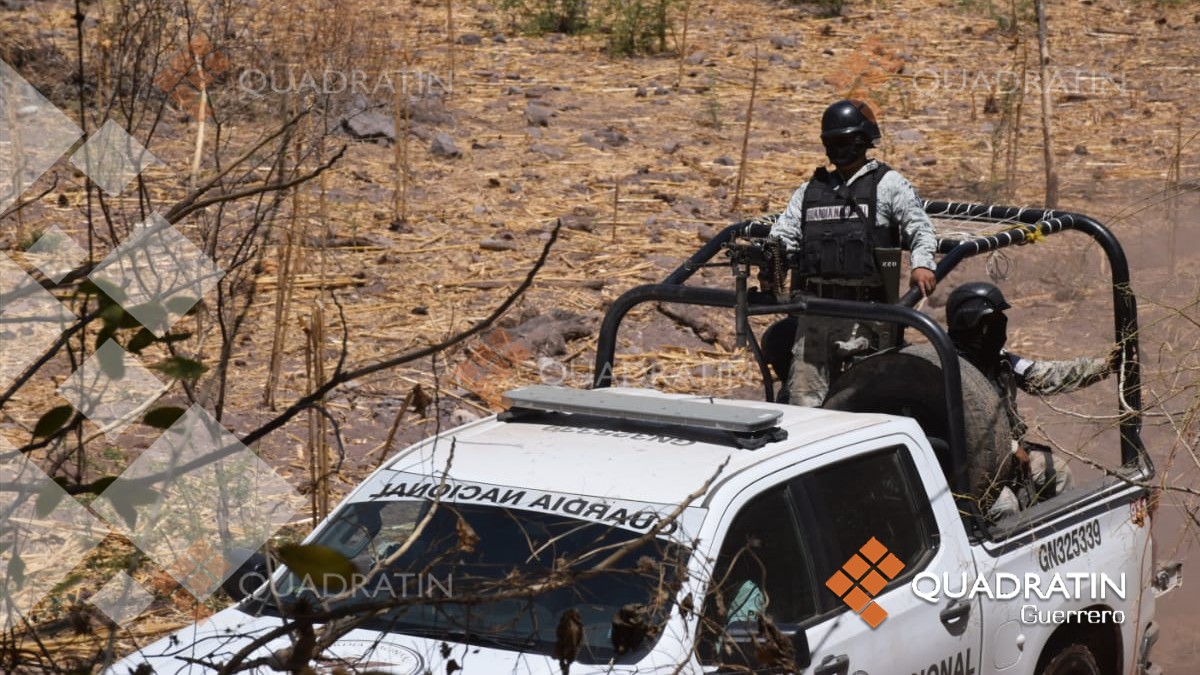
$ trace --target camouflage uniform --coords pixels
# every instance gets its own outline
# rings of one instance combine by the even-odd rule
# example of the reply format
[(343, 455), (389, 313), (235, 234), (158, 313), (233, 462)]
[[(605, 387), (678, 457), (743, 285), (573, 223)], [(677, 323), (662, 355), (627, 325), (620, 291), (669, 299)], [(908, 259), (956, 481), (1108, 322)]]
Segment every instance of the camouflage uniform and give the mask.
[(1110, 371), (1107, 358), (1080, 357), (1075, 359), (1044, 361), (1033, 361), (1002, 350), (1000, 366), (994, 380), (999, 387), (1005, 400), (1014, 440), (1022, 441), (1028, 429), (1018, 413), (1016, 403), (1016, 389), (1021, 390), (1032, 395), (1043, 396), (1072, 392), (1095, 383), (1107, 377)]
[(1093, 384), (1107, 377), (1110, 371), (1109, 359), (1084, 357), (1064, 360), (1033, 361), (1002, 350), (999, 365), (992, 378), (1000, 389), (1011, 425), (1014, 455), (1022, 448), (1028, 457), (1027, 474), (1015, 481), (1015, 489), (1008, 487), (1003, 488), (989, 513), (994, 519), (1012, 514), (1029, 505), (1061, 493), (1074, 485), (1073, 476), (1066, 461), (1053, 454), (1050, 448), (1023, 440), (1028, 429), (1018, 412), (1016, 402), (1017, 388), (1032, 395), (1043, 396), (1071, 392)]
[[(808, 316), (802, 318), (795, 338), (789, 384), (790, 404), (816, 407), (821, 406), (828, 391), (832, 368), (842, 356), (866, 349), (874, 337), (868, 327), (842, 319)], [(880, 176), (876, 190), (875, 226), (880, 227), (900, 227), (904, 244), (909, 248), (911, 266), (935, 269), (934, 255), (937, 244), (934, 228), (923, 207), (923, 203), (910, 182), (893, 169)], [(771, 236), (780, 237), (790, 251), (800, 251), (802, 243), (802, 217), (806, 191), (809, 183), (805, 182), (793, 194), (786, 209), (776, 220), (771, 231)], [(871, 159), (846, 182), (849, 186), (881, 165), (877, 160)]]

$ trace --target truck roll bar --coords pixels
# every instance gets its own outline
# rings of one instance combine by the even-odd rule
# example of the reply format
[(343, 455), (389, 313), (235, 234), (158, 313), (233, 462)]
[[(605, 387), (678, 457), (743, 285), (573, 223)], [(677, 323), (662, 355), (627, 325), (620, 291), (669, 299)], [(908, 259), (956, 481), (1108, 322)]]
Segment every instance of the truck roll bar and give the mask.
[[(726, 289), (683, 285), (697, 270), (705, 266), (736, 237), (768, 237), (773, 217), (735, 223), (723, 229), (660, 283), (638, 286), (624, 293), (608, 308), (600, 329), (593, 378), (593, 388), (611, 387), (617, 333), (624, 318), (633, 307), (646, 302), (668, 302), (734, 309), (742, 330), (747, 316), (775, 314), (810, 315), (894, 323), (919, 330), (931, 343), (940, 357), (947, 399), (951, 456), (956, 466), (965, 463), (965, 437), (961, 401), (961, 382), (956, 351), (944, 330), (933, 319), (911, 308), (919, 298), (919, 291), (912, 289), (895, 304), (839, 301), (799, 295), (784, 303), (771, 294), (755, 292), (740, 294)], [(1122, 347), (1118, 387), (1121, 455), (1123, 465), (1137, 465), (1151, 478), (1155, 470), (1141, 440), (1141, 396), (1136, 299), (1131, 290), (1128, 262), (1119, 241), (1104, 225), (1085, 215), (1063, 211), (928, 200), (922, 205), (930, 217), (943, 220), (1017, 224), (997, 233), (964, 239), (939, 239), (940, 260), (934, 273), (940, 281), (966, 258), (1029, 242), (1068, 230), (1076, 230), (1093, 238), (1107, 255), (1112, 275), (1115, 342)], [(752, 330), (748, 341), (763, 376), (768, 402), (773, 396), (770, 372)], [(964, 471), (953, 488), (963, 495), (968, 492)]]

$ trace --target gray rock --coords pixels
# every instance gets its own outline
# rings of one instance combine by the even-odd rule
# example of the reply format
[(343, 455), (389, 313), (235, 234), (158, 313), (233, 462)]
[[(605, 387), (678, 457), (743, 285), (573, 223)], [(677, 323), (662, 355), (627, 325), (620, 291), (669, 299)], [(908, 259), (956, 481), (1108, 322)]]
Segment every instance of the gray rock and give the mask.
[(433, 128), (419, 124), (415, 124), (410, 129), (411, 134), (424, 142), (432, 142), (436, 136), (437, 133)]
[(519, 246), (515, 241), (503, 239), (487, 239), (480, 242), (480, 248), (484, 250), (495, 251), (503, 251), (514, 250)]
[(797, 38), (793, 36), (772, 36), (769, 40), (771, 45), (776, 49), (795, 48), (798, 44)]
[(350, 136), (362, 140), (372, 140), (383, 139), (395, 142), (396, 138), (396, 133), (394, 121), (392, 117), (381, 112), (375, 111), (366, 111), (350, 115), (342, 120), (342, 127)]
[(555, 115), (553, 108), (536, 101), (531, 101), (527, 106), (524, 113), (525, 118), (531, 125), (538, 126), (548, 126), (551, 117)]
[(713, 160), (714, 164), (725, 166), (732, 166), (736, 164), (735, 160), (727, 155), (723, 155)]
[(453, 138), (448, 134), (444, 132), (438, 132), (434, 137), (430, 149), (433, 155), (441, 157), (454, 158), (462, 157), (462, 152), (457, 146)]
[(706, 52), (698, 51), (685, 58), (685, 63), (691, 65), (698, 65), (703, 63), (707, 57)]
[(572, 214), (561, 216), (560, 221), (563, 227), (568, 229), (589, 232), (595, 231), (595, 221), (593, 217), (588, 215)]
[(478, 45), (482, 43), (482, 38), (479, 34), (468, 33), (458, 36), (456, 42), (461, 45), (472, 46)]
[(892, 132), (891, 136), (894, 141), (911, 142), (920, 142), (925, 140), (924, 134), (918, 130), (914, 129), (903, 129)]
[(519, 337), (519, 342), (523, 343), (536, 354), (553, 356), (566, 354), (568, 342), (588, 337), (593, 334), (593, 326), (594, 320), (574, 312), (560, 309), (555, 309), (523, 322), (511, 332)]
[(672, 154), (678, 150), (681, 146), (680, 142), (675, 140), (671, 140), (663, 143), (661, 150), (666, 154)]
[(603, 150), (607, 148), (614, 148), (626, 145), (629, 141), (628, 137), (620, 131), (609, 126), (607, 129), (582, 134), (578, 140), (596, 149)]
[(563, 149), (540, 143), (530, 146), (530, 152), (532, 152), (544, 155), (553, 160), (561, 160), (565, 158), (567, 153)]
[(439, 126), (448, 126), (454, 123), (454, 115), (446, 109), (443, 101), (439, 98), (427, 98), (410, 101), (409, 118), (414, 122)]
[(544, 84), (542, 85), (533, 85), (528, 87), (525, 92), (525, 97), (532, 99), (544, 98), (550, 95), (556, 88)]

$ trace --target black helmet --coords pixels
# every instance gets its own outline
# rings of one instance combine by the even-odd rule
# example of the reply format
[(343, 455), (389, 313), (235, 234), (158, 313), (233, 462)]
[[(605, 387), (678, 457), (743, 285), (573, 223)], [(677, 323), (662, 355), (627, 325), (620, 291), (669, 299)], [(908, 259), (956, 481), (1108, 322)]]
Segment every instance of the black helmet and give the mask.
[(946, 320), (950, 331), (969, 330), (975, 328), (986, 317), (1010, 308), (999, 288), (988, 282), (969, 282), (958, 287), (949, 295), (946, 305)]
[(839, 101), (829, 106), (825, 111), (822, 118), (822, 128), (821, 137), (823, 142), (847, 136), (861, 134), (867, 138), (872, 145), (881, 140), (881, 133), (873, 112), (867, 104), (862, 101), (849, 99)]

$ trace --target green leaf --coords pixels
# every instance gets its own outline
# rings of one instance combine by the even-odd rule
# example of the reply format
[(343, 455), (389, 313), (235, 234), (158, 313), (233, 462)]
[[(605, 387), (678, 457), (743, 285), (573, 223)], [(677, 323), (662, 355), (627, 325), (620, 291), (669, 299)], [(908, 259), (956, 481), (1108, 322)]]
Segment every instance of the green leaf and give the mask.
[(115, 349), (117, 350), (99, 351), (95, 354), (102, 370), (106, 376), (113, 380), (122, 380), (125, 375), (125, 352), (121, 349)]
[(200, 377), (206, 371), (208, 367), (199, 362), (194, 360), (176, 356), (168, 359), (153, 366), (157, 370), (174, 379), (185, 380), (194, 380)]
[(95, 280), (89, 278), (79, 284), (77, 292), (81, 295), (97, 295), (101, 305), (106, 305), (114, 302), (126, 300), (127, 296), (123, 289), (116, 285), (103, 279)]
[(181, 407), (171, 406), (164, 406), (147, 411), (142, 421), (146, 425), (154, 428), (163, 429), (168, 429), (185, 413), (185, 409)]
[(143, 349), (159, 339), (148, 329), (142, 328), (127, 342), (126, 347), (128, 351), (139, 355)]
[(303, 584), (330, 593), (339, 593), (348, 589), (357, 571), (352, 561), (334, 549), (317, 544), (303, 545), (288, 544), (279, 547), (278, 551), (280, 559), (289, 570), (300, 578)]
[(35, 512), (39, 518), (43, 518), (50, 514), (61, 502), (65, 494), (60, 485), (56, 482), (49, 482), (44, 485), (39, 493), (35, 503)]
[(140, 354), (147, 346), (156, 343), (168, 344), (186, 341), (193, 336), (193, 332), (187, 332), (168, 334), (158, 337), (148, 329), (142, 328), (127, 342), (126, 349), (131, 352)]
[(123, 311), (118, 321), (118, 328), (125, 329), (140, 328), (142, 325), (138, 318), (128, 311)]
[(199, 310), (199, 302), (197, 298), (179, 295), (168, 299), (166, 303), (167, 310), (175, 314), (186, 315), (190, 315)]
[(137, 512), (129, 501), (113, 500), (111, 503), (112, 506), (127, 524), (130, 529), (136, 528)]
[(135, 306), (132, 308), (144, 321), (137, 324), (138, 325), (163, 326), (167, 325), (171, 323), (168, 318), (166, 309), (162, 303), (157, 301), (152, 301)]
[(17, 588), (20, 588), (24, 580), (26, 567), (18, 552), (17, 554), (15, 551), (7, 566), (7, 570), (8, 578), (14, 581)]
[(111, 485), (117, 478), (117, 476), (105, 476), (93, 482), (89, 487), (87, 491), (94, 494), (99, 495)]
[(95, 342), (95, 349), (98, 349), (109, 340), (114, 338), (117, 330), (117, 326), (106, 324), (97, 335)]
[(123, 308), (114, 303), (106, 306), (99, 312), (98, 317), (104, 324), (106, 328), (115, 328), (118, 322), (120, 314), (124, 312)]
[[(159, 494), (152, 489), (135, 483), (123, 482), (118, 491), (107, 499), (112, 507), (131, 529), (136, 527), (138, 515), (137, 506), (143, 506), (155, 504), (159, 499)], [(89, 492), (100, 494), (106, 491), (117, 480), (117, 476), (106, 476), (94, 482), (89, 488)]]
[[(117, 304), (112, 304), (107, 306), (100, 312), (99, 317), (104, 323), (106, 327), (125, 329), (137, 328), (142, 326), (141, 322), (131, 313), (127, 311), (121, 306)], [(146, 305), (140, 305), (136, 308), (141, 308), (146, 307)]]
[[(136, 483), (127, 482), (122, 485), (120, 498), (132, 505), (147, 505), (155, 503), (159, 497), (158, 493), (152, 489)], [(88, 487), (87, 492), (98, 495), (106, 491), (119, 478), (115, 476), (104, 476), (91, 483)]]
[(72, 406), (68, 405), (62, 405), (54, 408), (44, 414), (38, 421), (35, 426), (33, 433), (33, 438), (45, 438), (51, 436), (60, 429), (71, 419), (73, 412)]

